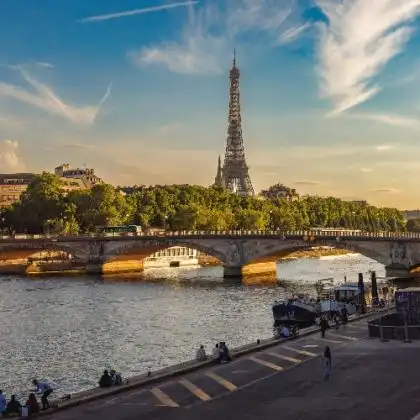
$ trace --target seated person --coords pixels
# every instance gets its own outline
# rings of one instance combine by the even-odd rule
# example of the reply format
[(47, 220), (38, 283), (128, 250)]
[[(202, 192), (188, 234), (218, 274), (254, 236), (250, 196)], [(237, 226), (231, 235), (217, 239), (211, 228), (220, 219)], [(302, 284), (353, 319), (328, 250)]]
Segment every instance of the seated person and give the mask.
[(221, 353), (218, 344), (217, 343), (213, 349), (212, 354), (212, 359), (219, 363), (220, 363), (221, 359)]
[(200, 345), (200, 347), (197, 351), (196, 356), (196, 360), (199, 361), (203, 361), (207, 360), (207, 356), (203, 345)]
[(225, 343), (221, 343), (220, 348), (221, 361), (223, 362), (227, 362), (231, 361), (231, 358), (229, 354), (229, 350), (226, 344)]
[(287, 338), (290, 336), (290, 332), (288, 327), (284, 325), (283, 325), (281, 329), (280, 334), (282, 337)]
[(28, 399), (26, 403), (26, 407), (27, 405), (29, 409), (29, 413), (30, 417), (32, 415), (40, 412), (40, 406), (34, 393), (30, 393)]
[(10, 400), (7, 405), (5, 413), (8, 414), (16, 414), (20, 415), (21, 413), (21, 405), (19, 401), (17, 400), (15, 395), (12, 395)]
[(111, 382), (112, 380), (112, 385), (122, 385), (122, 379), (121, 374), (116, 372), (115, 370), (111, 370), (110, 372)]
[(104, 370), (104, 372), (99, 381), (99, 387), (102, 388), (111, 387), (112, 385), (112, 379), (108, 371), (109, 370)]

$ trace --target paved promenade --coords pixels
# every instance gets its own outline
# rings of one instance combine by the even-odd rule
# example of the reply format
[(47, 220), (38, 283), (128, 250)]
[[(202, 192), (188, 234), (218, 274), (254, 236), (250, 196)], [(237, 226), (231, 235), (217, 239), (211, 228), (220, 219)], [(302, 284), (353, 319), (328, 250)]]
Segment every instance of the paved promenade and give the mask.
[[(337, 331), (329, 330), (325, 341), (316, 333), (239, 359), (229, 364), (211, 367), (154, 387), (116, 396), (109, 400), (104, 400), (58, 412), (46, 417), (61, 420), (81, 419), (124, 420), (152, 419), (185, 420), (211, 420), (236, 416), (242, 420), (273, 419), (338, 420), (371, 419), (375, 417), (382, 420), (409, 420), (420, 411), (420, 367), (418, 363), (420, 344), (415, 342), (408, 344), (396, 342), (383, 343), (367, 338), (366, 320), (361, 320)], [(329, 345), (332, 351), (333, 369), (330, 383), (325, 384), (322, 377), (323, 371), (322, 354), (325, 345)]]

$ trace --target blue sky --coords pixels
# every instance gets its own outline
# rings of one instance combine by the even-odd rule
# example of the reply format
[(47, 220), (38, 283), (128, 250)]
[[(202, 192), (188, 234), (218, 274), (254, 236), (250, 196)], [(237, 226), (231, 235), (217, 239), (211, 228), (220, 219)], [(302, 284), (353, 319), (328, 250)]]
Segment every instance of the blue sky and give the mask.
[(223, 155), (226, 139), (228, 92), (228, 74), (235, 45), (240, 72), (244, 139), (252, 179), (257, 190), (281, 181), (304, 194), (336, 195), (348, 199), (366, 199), (375, 204), (419, 208), (416, 182), (419, 170), (420, 101), (419, 97), (420, 61), (418, 57), (420, 0), (226, 0), (181, 1), (167, 0), (2, 0), (0, 17), (0, 170), (5, 172), (49, 170), (61, 163), (93, 166), (105, 180), (114, 184), (197, 183), (211, 185), (215, 174), (218, 153)]

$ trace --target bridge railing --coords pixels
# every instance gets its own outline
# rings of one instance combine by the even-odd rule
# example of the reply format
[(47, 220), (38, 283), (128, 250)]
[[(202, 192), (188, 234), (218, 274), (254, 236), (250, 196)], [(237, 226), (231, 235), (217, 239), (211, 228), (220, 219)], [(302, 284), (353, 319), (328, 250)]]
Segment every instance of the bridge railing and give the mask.
[(371, 238), (377, 240), (401, 240), (420, 239), (420, 233), (414, 232), (372, 232), (345, 230), (327, 230), (317, 229), (315, 230), (299, 230), (295, 231), (273, 230), (244, 230), (202, 231), (187, 231), (187, 230), (144, 233), (94, 233), (69, 236), (50, 234), (24, 234), (6, 235), (0, 236), (0, 241), (29, 240), (42, 240), (49, 239), (53, 241), (71, 239), (103, 238), (124, 237), (130, 238), (135, 237), (154, 237), (158, 238), (189, 237), (230, 237), (234, 236), (243, 237), (273, 237), (287, 239), (297, 239), (304, 240), (309, 242), (322, 239), (329, 239), (334, 238), (338, 241), (348, 238), (351, 239), (355, 238), (360, 239)]

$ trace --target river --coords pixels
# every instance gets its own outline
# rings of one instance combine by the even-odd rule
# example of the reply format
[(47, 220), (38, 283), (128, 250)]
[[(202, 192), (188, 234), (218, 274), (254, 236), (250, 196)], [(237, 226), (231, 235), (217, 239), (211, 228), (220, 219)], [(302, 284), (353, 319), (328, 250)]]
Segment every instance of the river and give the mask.
[(385, 275), (383, 266), (363, 256), (355, 255), (294, 260), (278, 264), (278, 279), (289, 280), (284, 287), (270, 286), (232, 286), (222, 285), (222, 267), (207, 267), (195, 269), (169, 269), (149, 271), (141, 275), (145, 281), (126, 281), (88, 277), (61, 277), (19, 278), (14, 276), (0, 277), (0, 314), (1, 318), (0, 363), (0, 387), (9, 397), (11, 393), (24, 394), (31, 388), (30, 379), (36, 377), (51, 381), (59, 394), (95, 387), (103, 368), (114, 367), (126, 377), (143, 373), (193, 358), (197, 347), (203, 343), (209, 353), (215, 342), (223, 339), (232, 347), (272, 336), (272, 321), (271, 304), (282, 294), (297, 290), (306, 284), (322, 278), (334, 277), (340, 283), (346, 274), (349, 281), (357, 281), (357, 272), (363, 272), (368, 276), (369, 270), (375, 270), (380, 277)]

